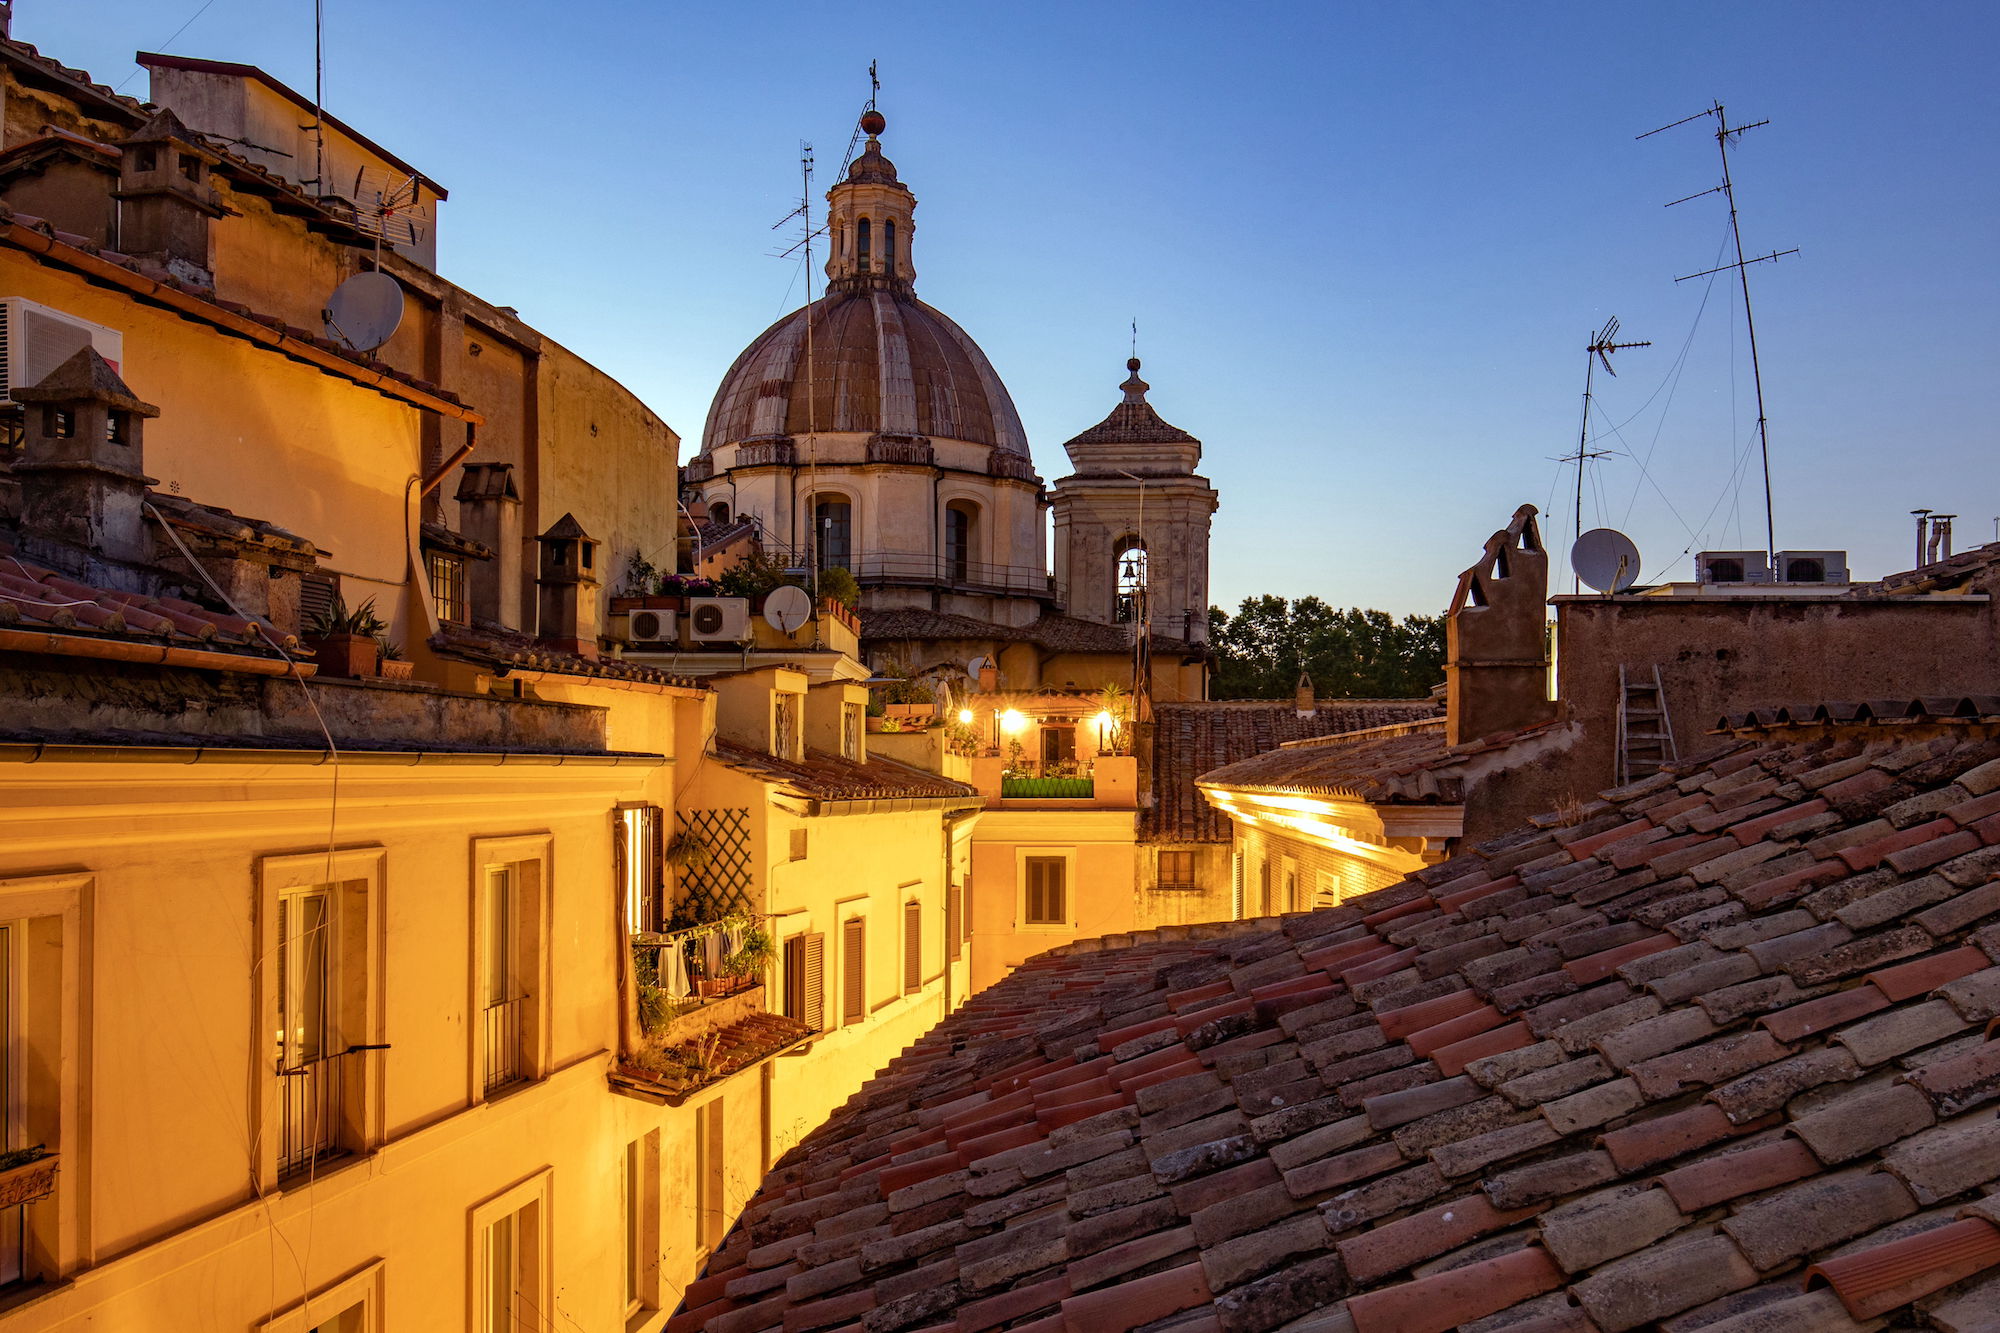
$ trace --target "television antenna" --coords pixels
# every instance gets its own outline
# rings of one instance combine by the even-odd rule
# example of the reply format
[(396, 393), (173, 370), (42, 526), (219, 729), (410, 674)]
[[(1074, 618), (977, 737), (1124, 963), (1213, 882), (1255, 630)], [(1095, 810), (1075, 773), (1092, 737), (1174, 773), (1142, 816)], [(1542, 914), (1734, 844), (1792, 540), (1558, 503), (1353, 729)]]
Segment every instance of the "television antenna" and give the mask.
[(1736, 258), (1734, 262), (1674, 279), (1677, 283), (1733, 269), (1737, 272), (1740, 281), (1757, 408), (1757, 433), (1763, 473), (1767, 523), (1767, 557), (1776, 568), (1774, 518), (1767, 421), (1748, 278), (1748, 266), (1753, 263), (1774, 262), (1785, 256), (1800, 253), (1796, 247), (1752, 258), (1745, 258), (1728, 151), (1745, 132), (1770, 124), (1768, 119), (1732, 127), (1727, 120), (1724, 106), (1718, 99), (1712, 107), (1635, 137), (1642, 139), (1712, 115), (1717, 123), (1714, 132), (1720, 154), (1722, 178), (1720, 185), (1667, 203), (1668, 207), (1721, 192), (1727, 202)]
[(401, 285), (393, 278), (377, 269), (355, 274), (342, 282), (329, 297), (322, 314), (328, 336), (353, 351), (370, 352), (386, 343), (396, 332), (404, 315), (405, 297)]
[(378, 265), (382, 241), (392, 245), (415, 245), (421, 234), (421, 180), (414, 172), (399, 178), (365, 167), (357, 169), (351, 198), (356, 229), (375, 238)]
[(1589, 426), (1594, 384), (1594, 370), (1600, 363), (1609, 375), (1617, 377), (1610, 355), (1615, 351), (1652, 346), (1650, 341), (1619, 343), (1616, 339), (1621, 326), (1618, 318), (1613, 316), (1589, 339), (1586, 350), (1586, 382), (1582, 403), (1582, 417), (1577, 448), (1575, 454), (1565, 455), (1558, 461), (1575, 463), (1577, 469), (1573, 533), (1582, 534), (1581, 521), (1584, 473), (1588, 461), (1616, 455), (1616, 451), (1589, 449)]
[(1608, 594), (1625, 591), (1636, 582), (1641, 568), (1638, 549), (1628, 536), (1614, 529), (1598, 528), (1582, 533), (1576, 540), (1570, 553), (1571, 566), (1581, 581), (1595, 591)]

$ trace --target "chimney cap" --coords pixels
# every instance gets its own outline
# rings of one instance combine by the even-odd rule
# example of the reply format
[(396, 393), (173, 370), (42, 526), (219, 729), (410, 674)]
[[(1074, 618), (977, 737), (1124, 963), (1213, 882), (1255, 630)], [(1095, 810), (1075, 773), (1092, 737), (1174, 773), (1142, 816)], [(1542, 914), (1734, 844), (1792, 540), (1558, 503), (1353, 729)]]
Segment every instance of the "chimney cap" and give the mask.
[(15, 389), (13, 395), (18, 401), (55, 403), (95, 401), (147, 418), (160, 416), (160, 409), (137, 398), (111, 365), (92, 347), (86, 346), (58, 365), (36, 384)]

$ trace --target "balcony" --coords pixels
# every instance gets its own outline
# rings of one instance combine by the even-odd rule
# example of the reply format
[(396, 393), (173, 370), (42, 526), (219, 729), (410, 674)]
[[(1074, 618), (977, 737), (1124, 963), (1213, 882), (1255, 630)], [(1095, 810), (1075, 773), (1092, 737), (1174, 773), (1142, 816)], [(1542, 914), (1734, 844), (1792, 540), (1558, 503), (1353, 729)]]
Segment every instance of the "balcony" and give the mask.
[(1099, 754), (1079, 776), (1040, 773), (1038, 765), (1012, 765), (999, 754), (972, 758), (970, 781), (991, 808), (1100, 809), (1132, 810), (1137, 808), (1138, 764), (1135, 756)]
[(858, 557), (849, 568), (863, 586), (911, 586), (949, 589), (976, 594), (1011, 595), (1059, 599), (1059, 590), (1051, 574), (1039, 567), (987, 563), (924, 552), (889, 552)]

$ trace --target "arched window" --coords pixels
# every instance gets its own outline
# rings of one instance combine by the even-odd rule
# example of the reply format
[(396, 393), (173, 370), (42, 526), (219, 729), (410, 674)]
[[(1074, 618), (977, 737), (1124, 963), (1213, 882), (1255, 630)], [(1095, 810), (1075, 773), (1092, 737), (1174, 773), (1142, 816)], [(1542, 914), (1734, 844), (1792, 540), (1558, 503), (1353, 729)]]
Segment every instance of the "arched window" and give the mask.
[(1148, 554), (1142, 540), (1135, 536), (1125, 536), (1115, 543), (1113, 561), (1114, 587), (1114, 622), (1131, 623), (1138, 621), (1143, 613), (1143, 593), (1147, 583)]
[(716, 526), (726, 526), (730, 520), (729, 506), (726, 502), (718, 501), (710, 504), (709, 508), (710, 522)]
[(885, 273), (893, 276), (896, 269), (896, 233), (894, 220), (884, 220), (883, 269)]
[(863, 218), (857, 222), (857, 245), (856, 249), (857, 273), (869, 273), (871, 264), (871, 228), (869, 219)]
[(822, 570), (833, 567), (852, 568), (852, 509), (849, 500), (836, 496), (816, 497), (813, 509), (818, 567)]
[(945, 512), (945, 547), (946, 577), (951, 583), (964, 584), (972, 581), (970, 572), (975, 562), (975, 546), (977, 538), (978, 509), (975, 504), (963, 500), (950, 502)]

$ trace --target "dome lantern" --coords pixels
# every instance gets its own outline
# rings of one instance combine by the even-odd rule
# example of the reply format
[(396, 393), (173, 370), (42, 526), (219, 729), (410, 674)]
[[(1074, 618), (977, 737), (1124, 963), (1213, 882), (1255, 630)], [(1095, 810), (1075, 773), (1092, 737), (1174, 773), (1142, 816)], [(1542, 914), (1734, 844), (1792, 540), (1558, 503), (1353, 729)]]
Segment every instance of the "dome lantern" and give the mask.
[(899, 179), (894, 164), (883, 155), (879, 135), (886, 127), (886, 117), (871, 107), (861, 118), (860, 127), (867, 135), (862, 152), (851, 162), (845, 178), (828, 192), (830, 254), (825, 268), (830, 292), (883, 288), (906, 295), (912, 288), (915, 272), (910, 257), (915, 197)]

